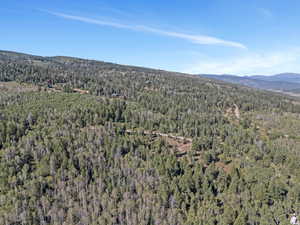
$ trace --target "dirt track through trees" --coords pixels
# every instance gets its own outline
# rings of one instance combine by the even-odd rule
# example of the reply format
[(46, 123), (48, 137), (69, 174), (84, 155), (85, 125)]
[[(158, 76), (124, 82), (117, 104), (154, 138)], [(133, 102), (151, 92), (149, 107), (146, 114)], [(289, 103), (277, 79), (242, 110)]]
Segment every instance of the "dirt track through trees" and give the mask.
[[(143, 130), (143, 134), (150, 135), (154, 135), (162, 137), (166, 140), (168, 144), (172, 146), (180, 155), (184, 155), (189, 151), (191, 150), (192, 144), (192, 138), (187, 138), (182, 136), (178, 136), (171, 134), (164, 133), (152, 131), (146, 131), (148, 130), (144, 131)], [(126, 133), (136, 133), (137, 131), (132, 130), (127, 128)]]

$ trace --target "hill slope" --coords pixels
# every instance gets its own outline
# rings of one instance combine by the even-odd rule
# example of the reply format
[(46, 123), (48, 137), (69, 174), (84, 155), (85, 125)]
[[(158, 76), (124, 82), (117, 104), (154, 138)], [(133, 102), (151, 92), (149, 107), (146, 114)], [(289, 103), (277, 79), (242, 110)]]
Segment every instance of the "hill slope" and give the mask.
[(298, 208), (300, 190), (299, 166), (300, 136), (300, 106), (298, 100), (278, 94), (247, 88), (184, 74), (67, 57), (43, 57), (0, 51), (0, 224), (128, 224), (133, 225), (154, 224), (222, 224), (226, 225), (247, 224), (285, 224), (291, 211)]

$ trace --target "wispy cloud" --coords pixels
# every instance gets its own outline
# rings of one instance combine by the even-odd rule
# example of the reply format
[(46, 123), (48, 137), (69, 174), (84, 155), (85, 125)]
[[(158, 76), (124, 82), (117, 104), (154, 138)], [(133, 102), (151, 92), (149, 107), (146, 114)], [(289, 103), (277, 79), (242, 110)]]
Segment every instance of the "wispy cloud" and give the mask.
[(257, 9), (260, 14), (264, 17), (267, 18), (272, 18), (273, 17), (273, 13), (269, 10), (265, 8), (259, 8)]
[(197, 64), (197, 62), (193, 64), (188, 66), (185, 72), (196, 74), (226, 74), (249, 75), (258, 74), (269, 75), (277, 73), (294, 71), (295, 72), (299, 72), (300, 70), (299, 62), (300, 58), (300, 49), (294, 49), (289, 51), (283, 52), (271, 52), (262, 54), (254, 53), (240, 57), (238, 57), (222, 60), (209, 59), (201, 58)]
[(86, 23), (93, 24), (101, 26), (108, 26), (121, 29), (125, 29), (129, 30), (145, 32), (154, 33), (159, 35), (172, 37), (181, 39), (192, 42), (196, 44), (209, 45), (219, 45), (238, 48), (243, 49), (248, 49), (244, 44), (237, 42), (225, 40), (218, 38), (209, 36), (201, 35), (193, 35), (184, 33), (169, 31), (158, 29), (143, 25), (136, 25), (119, 23), (103, 20), (94, 19), (86, 17), (79, 16), (62, 13), (49, 11), (43, 11), (52, 15), (70, 20), (74, 20)]

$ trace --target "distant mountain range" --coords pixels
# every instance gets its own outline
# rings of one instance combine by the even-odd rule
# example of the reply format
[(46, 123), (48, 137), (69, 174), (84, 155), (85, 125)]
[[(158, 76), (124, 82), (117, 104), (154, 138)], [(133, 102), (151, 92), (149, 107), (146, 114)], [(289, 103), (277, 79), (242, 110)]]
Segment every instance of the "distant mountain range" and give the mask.
[(249, 76), (224, 75), (218, 75), (206, 74), (200, 75), (200, 76), (212, 79), (221, 80), (226, 82), (244, 85), (249, 87), (267, 90), (286, 92), (296, 93), (300, 93), (300, 74), (294, 73), (281, 73), (283, 74), (278, 74), (270, 76), (259, 75)]

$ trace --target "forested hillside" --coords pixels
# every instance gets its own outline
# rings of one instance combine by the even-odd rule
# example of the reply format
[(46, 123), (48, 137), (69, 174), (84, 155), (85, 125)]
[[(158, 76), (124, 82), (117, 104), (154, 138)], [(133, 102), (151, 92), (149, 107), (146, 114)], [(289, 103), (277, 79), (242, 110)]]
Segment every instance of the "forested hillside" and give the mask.
[(296, 99), (282, 95), (238, 86), (185, 74), (65, 57), (42, 57), (10, 52), (0, 52), (0, 224), (11, 225), (101, 225), (105, 224), (118, 225), (233, 225), (246, 224), (253, 225), (288, 224), (291, 212), (298, 212), (300, 204), (300, 102)]

